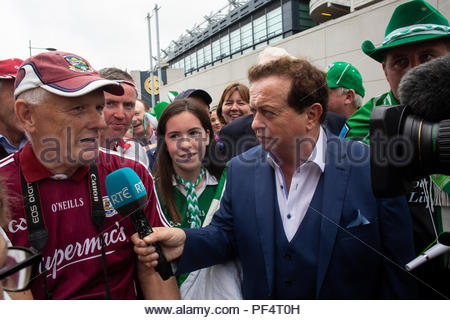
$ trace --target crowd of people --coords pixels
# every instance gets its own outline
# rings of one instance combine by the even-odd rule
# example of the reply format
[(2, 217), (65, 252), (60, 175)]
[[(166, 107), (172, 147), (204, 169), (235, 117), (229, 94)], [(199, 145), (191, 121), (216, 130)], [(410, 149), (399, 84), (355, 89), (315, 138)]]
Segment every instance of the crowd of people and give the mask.
[[(133, 78), (125, 71), (112, 67), (96, 71), (81, 55), (60, 51), (41, 53), (25, 60), (9, 59), (0, 62), (0, 299), (205, 299), (448, 299), (450, 295), (450, 259), (447, 253), (410, 272), (403, 267), (435, 240), (438, 219), (435, 213), (450, 214), (450, 203), (435, 203), (417, 195), (428, 191), (429, 185), (419, 180), (410, 195), (379, 199), (372, 192), (369, 159), (354, 161), (355, 157), (369, 153), (369, 121), (372, 110), (381, 106), (399, 104), (398, 87), (403, 76), (412, 68), (450, 53), (450, 26), (448, 20), (425, 0), (413, 0), (396, 7), (386, 29), (385, 40), (378, 48), (368, 40), (362, 44), (363, 53), (381, 63), (390, 91), (364, 102), (363, 76), (351, 62), (336, 61), (323, 71), (304, 59), (293, 56), (281, 48), (267, 47), (248, 71), (249, 86), (239, 82), (229, 83), (213, 107), (213, 98), (204, 89), (189, 89), (179, 93), (173, 102), (150, 107), (140, 99)], [(105, 184), (106, 175), (125, 167), (134, 169), (148, 193), (143, 212), (155, 231), (143, 238), (138, 235), (131, 220), (117, 214)], [(159, 273), (156, 242), (169, 262), (175, 275), (164, 281)], [(449, 199), (444, 189), (435, 189), (436, 197)]]

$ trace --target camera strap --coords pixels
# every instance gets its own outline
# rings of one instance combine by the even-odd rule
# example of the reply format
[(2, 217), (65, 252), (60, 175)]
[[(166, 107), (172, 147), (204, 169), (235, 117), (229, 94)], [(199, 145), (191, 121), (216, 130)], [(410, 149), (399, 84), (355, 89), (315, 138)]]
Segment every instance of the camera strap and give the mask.
[[(32, 182), (30, 183), (25, 180), (22, 170), (20, 168), (21, 184), (24, 207), (28, 229), (28, 240), (31, 246), (41, 252), (48, 240), (48, 232), (45, 227), (40, 200), (38, 187), (36, 182)], [(52, 293), (48, 290), (47, 279), (47, 271), (44, 265), (44, 258), (42, 258), (42, 264), (43, 270), (40, 270), (43, 278), (43, 289), (47, 299), (52, 299)]]
[(99, 182), (98, 184), (99, 179), (97, 166), (95, 162), (90, 164), (89, 180), (89, 184), (91, 203), (92, 204), (91, 209), (91, 217), (93, 221), (97, 228), (101, 229), (103, 226), (105, 218), (105, 212), (103, 206), (102, 197)]
[(47, 242), (48, 238), (48, 232), (45, 227), (45, 224), (43, 219), (42, 210), (37, 183), (35, 182), (27, 182), (24, 177), (21, 168), (20, 170), (22, 191), (24, 207), (28, 228), (28, 240), (32, 247), (40, 251), (44, 248)]
[(106, 260), (105, 246), (104, 235), (102, 229), (105, 219), (105, 213), (103, 205), (103, 200), (99, 183), (98, 184), (99, 178), (97, 164), (94, 162), (90, 164), (89, 180), (91, 184), (89, 184), (91, 203), (91, 217), (94, 223), (99, 231), (99, 236), (101, 243), (102, 265), (104, 272), (106, 289), (105, 294), (105, 299), (109, 300), (111, 299)]
[[(39, 194), (38, 182), (27, 182), (24, 177), (22, 170), (20, 168), (21, 184), (24, 207), (28, 229), (28, 240), (31, 246), (41, 252), (48, 240), (48, 232), (45, 226)], [(99, 237), (101, 241), (102, 264), (105, 276), (106, 286), (105, 298), (110, 300), (110, 290), (107, 278), (107, 273), (106, 258), (104, 236), (102, 230), (105, 218), (105, 214), (103, 206), (103, 199), (101, 193), (97, 164), (94, 162), (90, 164), (89, 177), (89, 186), (91, 205), (91, 217), (94, 224), (99, 230)], [(44, 267), (42, 272), (44, 281), (44, 290), (48, 299), (51, 299), (52, 294), (48, 290), (46, 278), (46, 268)]]

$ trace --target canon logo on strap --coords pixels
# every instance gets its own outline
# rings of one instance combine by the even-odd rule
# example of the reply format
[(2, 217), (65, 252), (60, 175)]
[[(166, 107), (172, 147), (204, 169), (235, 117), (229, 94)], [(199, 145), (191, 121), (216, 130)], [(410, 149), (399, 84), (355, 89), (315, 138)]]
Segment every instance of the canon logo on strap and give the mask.
[(94, 199), (94, 201), (98, 202), (99, 201), (98, 196), (97, 178), (95, 174), (91, 174), (90, 176), (91, 180), (92, 192)]

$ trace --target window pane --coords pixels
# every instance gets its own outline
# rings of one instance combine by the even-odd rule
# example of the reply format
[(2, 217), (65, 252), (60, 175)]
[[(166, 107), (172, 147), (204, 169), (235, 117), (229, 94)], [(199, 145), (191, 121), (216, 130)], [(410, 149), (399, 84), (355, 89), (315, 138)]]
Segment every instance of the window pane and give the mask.
[(240, 31), (239, 29), (230, 33), (230, 37), (231, 53), (233, 53), (240, 50)]
[(229, 36), (227, 35), (223, 36), (225, 37), (220, 38), (221, 50), (221, 57), (225, 57), (229, 55), (230, 53), (230, 45)]
[(251, 23), (249, 23), (241, 27), (241, 40), (242, 48), (246, 48), (252, 45), (253, 44), (252, 37), (252, 28)]
[(202, 48), (197, 51), (197, 55), (198, 67), (200, 67), (204, 65), (204, 48)]
[(207, 64), (211, 63), (211, 44), (209, 44), (204, 47), (204, 56), (205, 64)]
[(220, 40), (217, 40), (212, 43), (212, 53), (213, 61), (220, 59)]
[(278, 8), (273, 10), (268, 13), (267, 14), (268, 37), (274, 36), (282, 33), (282, 20), (281, 7)]
[(254, 37), (255, 43), (257, 43), (266, 39), (267, 38), (266, 27), (266, 17), (264, 16), (261, 17), (253, 21), (254, 33)]
[(185, 63), (185, 71), (186, 73), (189, 72), (191, 67), (190, 56), (189, 56), (184, 59)]
[(197, 63), (196, 54), (194, 51), (194, 53), (190, 55), (191, 59), (191, 67), (192, 69), (196, 69), (197, 67)]

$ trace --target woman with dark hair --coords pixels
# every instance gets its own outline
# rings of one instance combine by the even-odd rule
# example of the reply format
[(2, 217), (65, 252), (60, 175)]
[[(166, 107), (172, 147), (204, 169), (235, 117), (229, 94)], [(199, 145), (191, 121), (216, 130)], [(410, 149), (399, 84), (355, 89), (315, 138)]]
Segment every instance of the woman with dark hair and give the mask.
[[(161, 205), (166, 216), (172, 226), (184, 228), (198, 228), (208, 225), (219, 206), (224, 189), (226, 177), (226, 170), (220, 163), (213, 161), (214, 149), (212, 145), (214, 141), (214, 135), (209, 116), (208, 111), (190, 99), (180, 99), (173, 102), (164, 110), (160, 117), (157, 130), (158, 140), (158, 153), (155, 174), (156, 188)], [(218, 283), (224, 281), (231, 283), (229, 274), (238, 280), (238, 291), (240, 295), (240, 282), (237, 271), (236, 264), (232, 262), (231, 270), (227, 264), (177, 276), (182, 299), (216, 299), (239, 298), (236, 294), (227, 296), (222, 287), (231, 285)]]
[(218, 105), (217, 110), (217, 115), (222, 123), (227, 124), (240, 117), (247, 115), (251, 113), (249, 105), (249, 88), (245, 85), (241, 83), (237, 82), (233, 82), (227, 86), (223, 92)]
[[(231, 160), (231, 158), (241, 153), (258, 144), (257, 140), (251, 126), (253, 119), (249, 105), (249, 90), (247, 86), (238, 82), (233, 82), (224, 89), (217, 110), (217, 116), (226, 124), (219, 133), (219, 138), (217, 142), (217, 148), (221, 154), (220, 159), (224, 162)], [(231, 122), (238, 118), (239, 120)]]
[[(224, 167), (211, 160), (210, 143), (215, 140), (208, 112), (191, 100), (183, 99), (172, 102), (162, 114), (159, 121), (157, 130), (158, 140), (158, 152), (155, 175), (159, 197), (167, 215), (174, 226), (184, 227), (201, 226), (213, 198), (218, 189)], [(200, 212), (192, 212), (188, 207), (187, 195), (195, 196), (200, 206)], [(225, 180), (225, 173), (222, 178)]]

